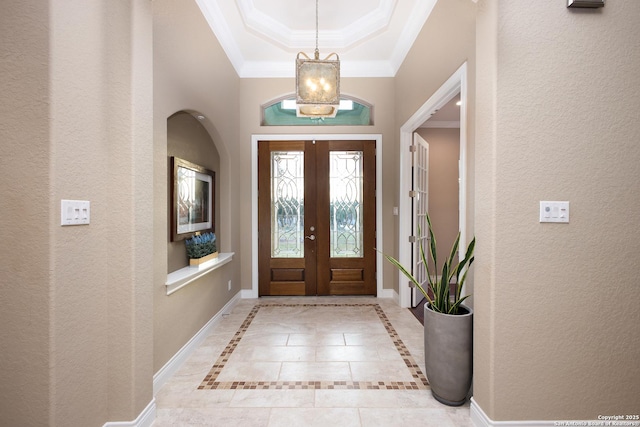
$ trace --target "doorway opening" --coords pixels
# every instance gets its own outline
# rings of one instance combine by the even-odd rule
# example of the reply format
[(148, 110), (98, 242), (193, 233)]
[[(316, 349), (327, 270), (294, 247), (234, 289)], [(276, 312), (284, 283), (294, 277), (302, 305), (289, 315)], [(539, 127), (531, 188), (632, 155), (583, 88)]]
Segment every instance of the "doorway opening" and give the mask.
[[(466, 116), (467, 88), (467, 67), (466, 62), (427, 100), (401, 128), (400, 155), (400, 192), (399, 213), (400, 217), (398, 238), (399, 252), (398, 260), (404, 265), (412, 265), (415, 259), (414, 250), (415, 249), (413, 223), (415, 225), (413, 195), (413, 178), (412, 158), (414, 142), (414, 135), (419, 128), (458, 95), (460, 99), (459, 142), (459, 194), (458, 225), (461, 235), (460, 248), (466, 248), (466, 210), (467, 164), (466, 136), (467, 130)], [(415, 293), (402, 273), (399, 273), (399, 302), (402, 307), (410, 307), (416, 302), (414, 297)]]

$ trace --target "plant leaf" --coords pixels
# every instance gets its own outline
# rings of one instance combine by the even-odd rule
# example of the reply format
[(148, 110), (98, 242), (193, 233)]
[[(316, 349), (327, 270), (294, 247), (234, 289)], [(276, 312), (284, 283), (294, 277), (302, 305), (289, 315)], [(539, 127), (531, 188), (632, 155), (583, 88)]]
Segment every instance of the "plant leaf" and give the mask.
[(399, 269), (401, 273), (403, 273), (422, 293), (430, 304), (433, 304), (433, 300), (429, 297), (428, 293), (415, 278), (398, 260), (391, 256), (385, 254), (381, 252), (388, 261)]
[[(400, 270), (424, 295), (432, 309), (437, 312), (452, 314), (458, 314), (460, 305), (470, 296), (461, 297), (461, 292), (466, 280), (468, 271), (474, 260), (475, 236), (468, 245), (464, 258), (454, 265), (455, 258), (458, 252), (461, 236), (459, 232), (448, 256), (444, 261), (440, 278), (432, 274), (425, 251), (422, 239), (418, 238), (420, 259), (424, 263), (427, 276), (428, 285), (426, 290), (410, 272), (396, 259), (383, 253), (386, 259)], [(429, 255), (434, 265), (434, 274), (438, 272), (436, 240), (428, 213), (426, 219), (428, 225), (429, 245)], [(451, 293), (451, 284), (454, 278), (457, 288), (453, 297)], [(422, 231), (418, 225), (418, 234), (420, 238)], [(429, 295), (429, 291), (432, 291), (433, 299)]]
[(432, 261), (433, 259), (434, 267), (435, 271), (438, 271), (437, 261), (436, 240), (434, 235), (432, 226), (430, 218), (428, 214), (427, 213), (426, 218), (428, 225), (429, 238), (430, 248), (430, 254)]
[(448, 310), (448, 314), (454, 314), (454, 315), (458, 314), (459, 308), (462, 303), (463, 302), (470, 296), (468, 295), (461, 298), (462, 299), (457, 299), (451, 307), (449, 311)]
[(451, 251), (447, 260), (448, 263), (450, 267), (449, 266), (449, 273), (450, 275), (447, 281), (447, 284), (450, 284), (451, 279), (455, 273), (456, 274), (457, 274), (458, 268), (459, 265), (453, 268), (451, 268), (454, 262), (454, 260), (458, 250), (461, 233), (459, 231), (451, 249)]

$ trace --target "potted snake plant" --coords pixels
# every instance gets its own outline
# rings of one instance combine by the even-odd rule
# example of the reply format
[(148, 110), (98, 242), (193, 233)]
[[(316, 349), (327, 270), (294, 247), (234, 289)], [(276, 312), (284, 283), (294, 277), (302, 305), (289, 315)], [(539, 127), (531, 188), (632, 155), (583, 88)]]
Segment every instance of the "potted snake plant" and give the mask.
[[(474, 260), (475, 236), (468, 246), (463, 260), (456, 261), (456, 256), (460, 242), (459, 232), (449, 254), (444, 260), (439, 271), (436, 247), (436, 241), (430, 219), (427, 214), (429, 241), (429, 256), (436, 271), (431, 271), (422, 243), (418, 244), (421, 259), (426, 268), (428, 280), (425, 288), (399, 261), (389, 255), (384, 255), (386, 259), (400, 270), (422, 293), (428, 302), (424, 306), (424, 338), (426, 375), (429, 382), (433, 396), (440, 402), (450, 406), (459, 406), (465, 403), (472, 381), (473, 312), (471, 308), (463, 304), (469, 295), (463, 296), (461, 292), (466, 280), (469, 269)], [(438, 271), (442, 273), (438, 276), (434, 273)]]

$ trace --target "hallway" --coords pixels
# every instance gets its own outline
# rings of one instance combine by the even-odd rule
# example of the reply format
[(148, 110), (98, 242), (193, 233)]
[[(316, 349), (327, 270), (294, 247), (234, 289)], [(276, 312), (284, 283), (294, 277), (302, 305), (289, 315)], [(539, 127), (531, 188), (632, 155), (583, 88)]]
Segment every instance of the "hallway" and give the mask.
[(215, 327), (212, 333), (156, 395), (157, 417), (153, 426), (335, 426), (470, 426), (469, 405), (458, 408), (447, 407), (434, 400), (424, 379), (423, 344), (422, 326), (409, 310), (401, 308), (392, 300), (363, 297), (282, 297), (241, 300)]

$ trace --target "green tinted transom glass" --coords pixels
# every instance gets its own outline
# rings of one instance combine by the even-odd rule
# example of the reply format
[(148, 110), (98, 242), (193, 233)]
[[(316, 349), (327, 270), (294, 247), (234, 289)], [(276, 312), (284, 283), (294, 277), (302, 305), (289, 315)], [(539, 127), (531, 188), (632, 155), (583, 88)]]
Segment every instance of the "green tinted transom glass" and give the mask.
[(295, 107), (295, 99), (284, 99), (276, 102), (268, 106), (263, 107), (262, 126), (288, 126), (331, 125), (346, 125), (357, 126), (372, 125), (371, 111), (371, 107), (349, 99), (341, 99), (341, 106), (335, 118), (319, 118), (297, 117)]

